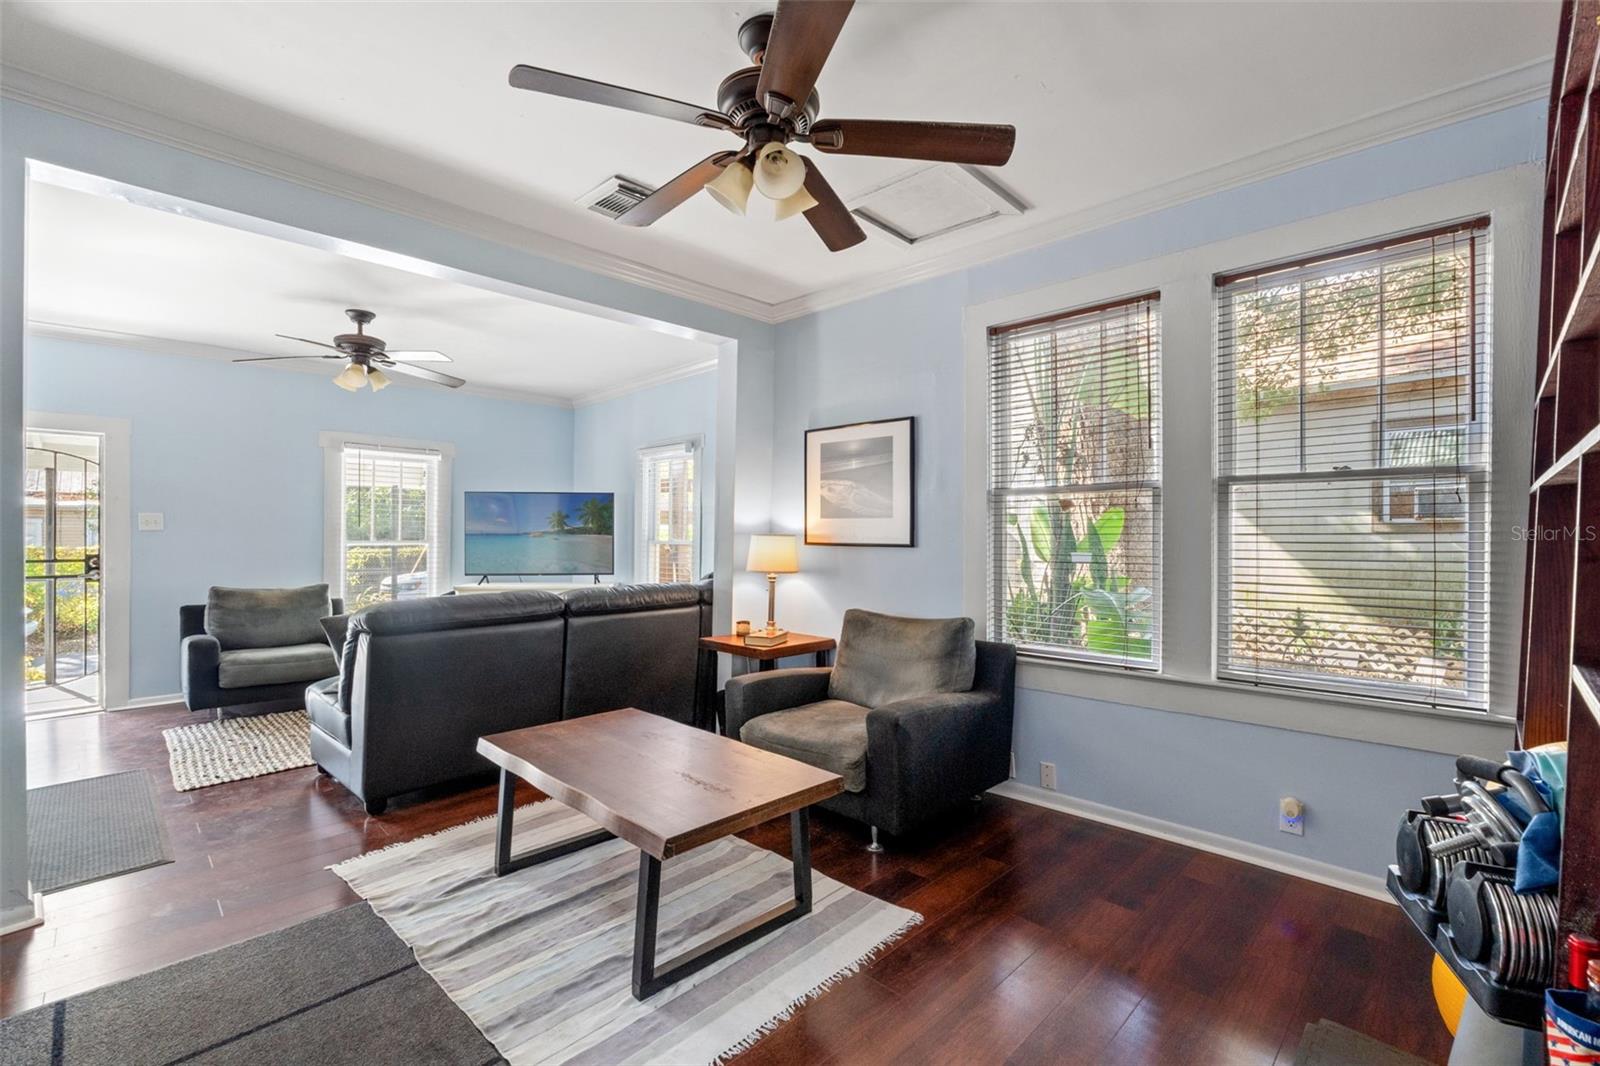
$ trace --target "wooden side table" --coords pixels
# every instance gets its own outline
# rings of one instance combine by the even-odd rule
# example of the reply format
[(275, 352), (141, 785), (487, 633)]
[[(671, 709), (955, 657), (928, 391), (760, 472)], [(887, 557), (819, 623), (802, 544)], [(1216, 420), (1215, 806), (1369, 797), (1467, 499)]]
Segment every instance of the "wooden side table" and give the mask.
[(814, 653), (816, 665), (822, 668), (831, 665), (832, 653), (837, 643), (834, 638), (791, 632), (786, 643), (770, 647), (757, 647), (746, 644), (743, 638), (735, 635), (706, 636), (699, 639), (702, 648), (756, 662), (756, 670), (765, 671), (775, 669), (779, 659)]

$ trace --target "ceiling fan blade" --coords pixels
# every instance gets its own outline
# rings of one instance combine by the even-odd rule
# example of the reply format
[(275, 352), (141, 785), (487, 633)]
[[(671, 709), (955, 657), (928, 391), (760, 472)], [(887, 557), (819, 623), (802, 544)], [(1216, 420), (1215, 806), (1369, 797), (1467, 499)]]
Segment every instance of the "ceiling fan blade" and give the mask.
[(335, 351), (342, 351), (335, 346), (306, 338), (280, 334), (275, 334), (278, 338), (296, 341), (317, 346)]
[(771, 27), (755, 96), (769, 112), (786, 118), (805, 104), (853, 5), (853, 0), (780, 0)]
[(251, 357), (234, 359), (230, 362), (239, 363), (245, 363), (267, 361), (311, 360), (332, 359), (343, 359), (344, 355), (329, 355), (325, 356), (311, 355), (304, 356)]
[(712, 108), (700, 107), (680, 101), (576, 76), (525, 65), (517, 65), (510, 71), (509, 84), (516, 88), (598, 104), (713, 128), (732, 129), (731, 121)]
[(390, 350), (385, 353), (390, 359), (403, 360), (414, 363), (427, 362), (453, 362), (450, 356), (436, 350)]
[(994, 166), (1004, 165), (1011, 156), (1015, 141), (1015, 128), (1011, 125), (835, 119), (816, 121), (809, 135), (812, 147), (822, 152), (855, 155), (877, 156)]
[(386, 372), (392, 372), (417, 378), (451, 388), (459, 388), (466, 383), (463, 379), (426, 368), (405, 363), (394, 362), (387, 359), (377, 364)]
[(616, 221), (626, 225), (639, 227), (648, 226), (687, 200), (720, 174), (724, 167), (737, 157), (737, 152), (728, 151), (714, 154), (701, 161), (661, 186), (644, 199), (620, 215)]
[(804, 189), (817, 201), (817, 205), (805, 211), (804, 216), (830, 251), (837, 252), (853, 246), (865, 240), (866, 235), (849, 210), (837, 195), (812, 161), (803, 157), (806, 170)]

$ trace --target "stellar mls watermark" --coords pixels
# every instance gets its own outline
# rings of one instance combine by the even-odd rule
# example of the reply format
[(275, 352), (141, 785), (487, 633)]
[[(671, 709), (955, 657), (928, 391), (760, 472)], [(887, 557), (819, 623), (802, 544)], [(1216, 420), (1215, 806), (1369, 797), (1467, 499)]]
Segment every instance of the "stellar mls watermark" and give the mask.
[(1600, 538), (1600, 527), (1591, 524), (1582, 526), (1570, 525), (1537, 525), (1533, 526), (1517, 525), (1512, 527), (1512, 538), (1517, 541), (1557, 541), (1566, 540), (1582, 542), (1592, 542)]

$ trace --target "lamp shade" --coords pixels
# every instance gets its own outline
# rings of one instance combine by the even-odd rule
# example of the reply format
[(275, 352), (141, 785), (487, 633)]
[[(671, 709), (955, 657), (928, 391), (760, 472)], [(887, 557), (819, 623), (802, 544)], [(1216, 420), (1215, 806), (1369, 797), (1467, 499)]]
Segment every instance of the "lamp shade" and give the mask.
[(355, 363), (349, 363), (337, 376), (332, 379), (335, 384), (346, 391), (354, 392), (366, 385), (366, 372), (365, 368)]
[(757, 150), (753, 168), (753, 181), (757, 190), (770, 199), (782, 200), (792, 195), (804, 185), (806, 173), (802, 159), (778, 142), (769, 142)]
[(753, 181), (753, 175), (749, 163), (744, 160), (736, 160), (723, 168), (722, 173), (705, 186), (708, 194), (729, 211), (737, 215), (745, 215)]
[(380, 370), (374, 367), (368, 369), (366, 381), (374, 392), (378, 391), (390, 384), (391, 379)]
[(796, 536), (789, 534), (757, 534), (751, 536), (747, 561), (747, 570), (755, 572), (776, 573), (798, 573), (798, 553)]
[(776, 220), (780, 221), (809, 210), (814, 207), (818, 206), (818, 202), (803, 186), (789, 196), (776, 202), (774, 216)]

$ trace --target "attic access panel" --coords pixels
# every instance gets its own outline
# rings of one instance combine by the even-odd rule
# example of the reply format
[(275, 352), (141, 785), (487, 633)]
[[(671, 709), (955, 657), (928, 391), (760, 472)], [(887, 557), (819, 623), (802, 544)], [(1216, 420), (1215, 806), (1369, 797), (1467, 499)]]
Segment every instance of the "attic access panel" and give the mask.
[(909, 247), (1005, 216), (1019, 215), (1026, 209), (1024, 204), (975, 168), (955, 164), (941, 163), (916, 168), (853, 199), (848, 206), (855, 216), (881, 234)]

